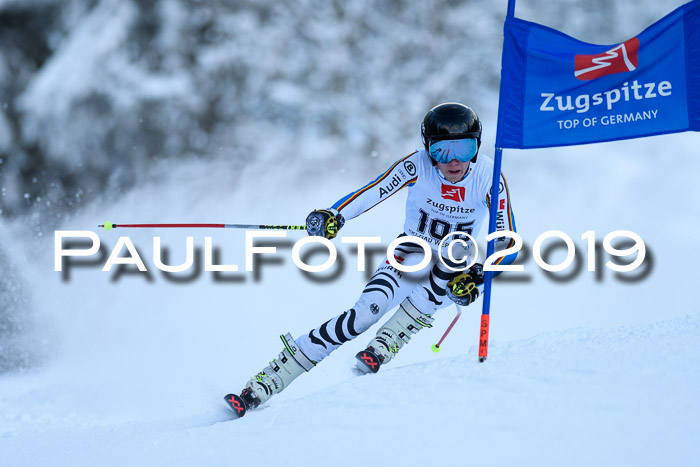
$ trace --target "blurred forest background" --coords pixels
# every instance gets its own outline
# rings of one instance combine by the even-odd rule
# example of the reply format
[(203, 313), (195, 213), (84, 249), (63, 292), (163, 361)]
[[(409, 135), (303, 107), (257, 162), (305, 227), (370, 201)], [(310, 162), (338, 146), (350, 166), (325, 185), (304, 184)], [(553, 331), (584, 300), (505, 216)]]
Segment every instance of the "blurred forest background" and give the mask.
[[(299, 158), (372, 164), (372, 155), (391, 153), (379, 166), (397, 156), (397, 141), (416, 139), (420, 117), (432, 106), (444, 100), (460, 100), (474, 107), (491, 124), (495, 118), (505, 0), (354, 1), (301, 0), (290, 2), (227, 0), (0, 0), (0, 213), (3, 219), (30, 215), (25, 222), (36, 233), (43, 228), (52, 229), (61, 219), (105, 190), (122, 192), (137, 183), (158, 161), (222, 157), (243, 166), (251, 159)], [(616, 31), (625, 31), (625, 23), (650, 24), (675, 6), (662, 2), (579, 0), (520, 0), (515, 11), (519, 17), (536, 20), (587, 41), (612, 42), (625, 40)]]

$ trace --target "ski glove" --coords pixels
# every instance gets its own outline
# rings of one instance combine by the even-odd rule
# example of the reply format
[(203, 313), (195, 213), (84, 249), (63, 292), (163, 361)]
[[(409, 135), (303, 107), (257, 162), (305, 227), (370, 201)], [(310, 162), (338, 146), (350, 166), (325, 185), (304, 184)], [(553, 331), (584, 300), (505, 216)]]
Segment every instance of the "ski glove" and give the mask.
[(478, 297), (480, 293), (479, 288), (484, 282), (483, 266), (477, 263), (467, 271), (456, 276), (447, 283), (446, 291), (449, 298), (459, 305), (467, 306), (474, 302)]
[(334, 238), (345, 223), (342, 215), (331, 209), (324, 209), (320, 210), (314, 210), (306, 217), (306, 229), (309, 236), (322, 236), (328, 239)]

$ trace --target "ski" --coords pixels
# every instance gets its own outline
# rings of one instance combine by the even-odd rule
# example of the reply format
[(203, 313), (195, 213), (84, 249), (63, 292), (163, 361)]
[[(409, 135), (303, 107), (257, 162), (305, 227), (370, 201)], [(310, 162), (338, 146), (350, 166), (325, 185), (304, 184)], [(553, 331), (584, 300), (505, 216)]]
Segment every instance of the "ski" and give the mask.
[(224, 397), (226, 404), (232, 409), (235, 419), (241, 418), (250, 410), (255, 408), (260, 404), (260, 400), (255, 396), (249, 388), (245, 388), (240, 395), (233, 394), (229, 394)]
[(232, 409), (234, 414), (234, 418), (239, 418), (244, 416), (247, 411), (247, 407), (244, 400), (239, 395), (231, 394), (227, 394), (224, 398), (228, 406)]
[(357, 364), (358, 369), (364, 373), (377, 373), (381, 364), (381, 360), (379, 356), (375, 353), (371, 347), (356, 354)]

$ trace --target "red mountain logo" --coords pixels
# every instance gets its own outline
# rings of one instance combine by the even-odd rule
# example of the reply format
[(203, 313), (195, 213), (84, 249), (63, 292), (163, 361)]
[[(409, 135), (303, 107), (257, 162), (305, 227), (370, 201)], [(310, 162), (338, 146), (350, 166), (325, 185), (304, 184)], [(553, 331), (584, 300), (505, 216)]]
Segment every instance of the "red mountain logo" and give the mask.
[(603, 76), (636, 70), (638, 63), (637, 55), (639, 48), (639, 40), (635, 37), (601, 54), (591, 55), (575, 55), (575, 75), (578, 80), (592, 80)]
[(451, 200), (459, 202), (463, 202), (465, 198), (465, 187), (455, 186), (450, 186), (443, 184), (441, 186), (441, 195), (443, 199)]

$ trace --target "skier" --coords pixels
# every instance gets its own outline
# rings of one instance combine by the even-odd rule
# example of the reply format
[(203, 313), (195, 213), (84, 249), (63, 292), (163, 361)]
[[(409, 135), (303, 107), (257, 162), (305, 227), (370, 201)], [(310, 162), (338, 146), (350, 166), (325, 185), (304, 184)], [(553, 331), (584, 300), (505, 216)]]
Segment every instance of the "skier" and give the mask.
[[(477, 157), (481, 140), (482, 126), (477, 114), (469, 107), (456, 103), (444, 103), (433, 108), (425, 116), (421, 126), (421, 134), (424, 147), (399, 160), (372, 182), (342, 198), (329, 208), (311, 211), (306, 220), (308, 234), (333, 239), (346, 221), (360, 215), (405, 187), (409, 187), (403, 236), (410, 235), (426, 241), (433, 249), (432, 262), (417, 275), (403, 272), (383, 261), (369, 281), (354, 306), (295, 340), (289, 333), (281, 337), (285, 347), (278, 357), (247, 383), (240, 397), (247, 408), (254, 408), (286, 388), (295, 378), (312, 368), (342, 344), (356, 337), (373, 325), (388, 311), (399, 305), (393, 316), (381, 326), (365, 350), (357, 354), (357, 367), (364, 372), (376, 372), (380, 366), (387, 364), (415, 333), (431, 325), (435, 311), (450, 305), (445, 296), (462, 305), (469, 305), (478, 297), (484, 281), (481, 264), (474, 264), (468, 271), (456, 272), (446, 267), (458, 268), (460, 264), (443, 257), (445, 264), (437, 259), (439, 242), (450, 232), (477, 233), (488, 214), (494, 162), (484, 157)], [(516, 230), (505, 179), (501, 173), (497, 230)], [(424, 252), (419, 243), (408, 241), (395, 248), (395, 260), (401, 264), (422, 259)], [(228, 395), (227, 400), (240, 415), (246, 413), (237, 396)], [(496, 251), (512, 245), (509, 238), (503, 237), (496, 242)], [(516, 253), (502, 258), (494, 264), (510, 264), (515, 260)]]

